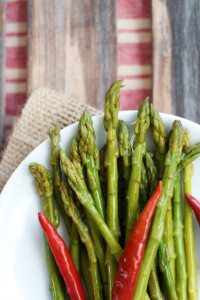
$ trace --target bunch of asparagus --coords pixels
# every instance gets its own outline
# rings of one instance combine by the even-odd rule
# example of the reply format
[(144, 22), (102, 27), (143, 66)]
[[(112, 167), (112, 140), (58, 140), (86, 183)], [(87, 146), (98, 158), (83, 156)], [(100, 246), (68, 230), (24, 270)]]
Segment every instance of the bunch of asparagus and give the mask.
[[(96, 138), (91, 116), (86, 109), (79, 122), (77, 136), (72, 139), (68, 156), (60, 146), (60, 126), (53, 126), (49, 132), (51, 143), (51, 154), (50, 161), (52, 173), (37, 163), (32, 163), (29, 168), (35, 178), (35, 184), (38, 192), (43, 202), (43, 208), (45, 213), (54, 226), (59, 227), (59, 216), (62, 217), (70, 238), (70, 252), (78, 271), (84, 280), (89, 300), (112, 299), (112, 290), (117, 264), (123, 249), (140, 213), (157, 186), (159, 180), (162, 180), (163, 188), (153, 221), (146, 249), (133, 299), (137, 300), (146, 299), (186, 299), (193, 300), (198, 299), (196, 262), (195, 257), (193, 223), (191, 210), (181, 195), (181, 178), (184, 178), (184, 192), (191, 192), (192, 180), (192, 161), (200, 155), (200, 144), (189, 146), (189, 133), (183, 127), (180, 121), (174, 121), (169, 135), (159, 114), (147, 99), (141, 104), (133, 129), (134, 133), (133, 146), (131, 146), (129, 131), (126, 123), (118, 119), (120, 103), (120, 89), (122, 85), (122, 81), (116, 81), (108, 90), (105, 97), (104, 126), (107, 133), (107, 142), (99, 152), (96, 143)], [(50, 249), (47, 244), (47, 259), (51, 282), (50, 286), (52, 293), (53, 299), (67, 299), (61, 278)], [(155, 146), (154, 152), (149, 152), (146, 143), (146, 133), (149, 128), (152, 132)], [(182, 215), (181, 206), (184, 201), (184, 220)]]

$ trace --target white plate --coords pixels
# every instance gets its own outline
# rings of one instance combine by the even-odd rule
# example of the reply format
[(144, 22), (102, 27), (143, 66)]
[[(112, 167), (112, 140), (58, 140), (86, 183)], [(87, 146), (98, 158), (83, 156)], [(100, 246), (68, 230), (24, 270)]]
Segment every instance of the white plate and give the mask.
[[(52, 299), (48, 288), (49, 282), (48, 273), (46, 265), (43, 237), (38, 221), (37, 216), (38, 211), (41, 210), (40, 200), (35, 190), (33, 178), (28, 169), (28, 164), (34, 161), (43, 164), (49, 168), (50, 141), (46, 140), (30, 153), (24, 161), (19, 166), (8, 181), (0, 196), (0, 299), (9, 300), (36, 300), (43, 300)], [(167, 129), (170, 130), (173, 120), (179, 118), (182, 122), (184, 127), (190, 129), (193, 144), (200, 141), (200, 125), (194, 123), (190, 121), (169, 115), (162, 114)], [(76, 133), (78, 124), (74, 124), (62, 130), (61, 135), (61, 145), (64, 150), (68, 150), (71, 139)], [(98, 148), (106, 142), (106, 136), (104, 130), (102, 130), (102, 116), (93, 117), (94, 125), (96, 131)], [(193, 179), (193, 195), (200, 199), (200, 187), (199, 183), (200, 173), (200, 158), (195, 163), (195, 173)], [(136, 111), (128, 111), (124, 112), (120, 112), (120, 118), (125, 120), (129, 125), (132, 133), (132, 124), (136, 117)], [(195, 237), (198, 269), (200, 265), (200, 251), (197, 251), (200, 247), (200, 231), (195, 220)]]

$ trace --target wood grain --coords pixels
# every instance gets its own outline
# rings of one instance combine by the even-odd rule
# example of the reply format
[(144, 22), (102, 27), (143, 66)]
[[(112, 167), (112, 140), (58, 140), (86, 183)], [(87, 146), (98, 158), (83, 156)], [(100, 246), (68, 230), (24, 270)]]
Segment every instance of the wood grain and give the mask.
[(200, 0), (152, 0), (153, 32), (153, 47), (154, 51), (153, 58), (153, 78), (154, 82), (153, 87), (153, 99), (160, 110), (182, 116), (200, 123), (200, 101), (199, 97), (200, 93)]
[(115, 0), (88, 0), (84, 1), (80, 0), (59, 0), (55, 1), (47, 0), (34, 0), (29, 2), (28, 13), (29, 26), (28, 33), (29, 40), (28, 71), (28, 91), (31, 92), (40, 86), (45, 86), (65, 93), (66, 95), (94, 105), (98, 108), (102, 108), (104, 103), (104, 96), (105, 92), (116, 76), (117, 61), (116, 42), (115, 13), (116, 13)]
[(5, 25), (5, 0), (0, 0), (0, 88), (1, 86), (0, 91), (0, 151), (4, 141), (5, 125), (5, 106), (4, 87), (4, 73), (5, 67), (4, 69), (5, 61), (5, 50), (4, 43), (5, 37), (4, 39)]
[(156, 108), (160, 111), (167, 113), (173, 113), (173, 105), (171, 95), (171, 28), (170, 19), (166, 4), (166, 1), (156, 0), (152, 0), (152, 21), (153, 43), (153, 83), (152, 88), (153, 102)]

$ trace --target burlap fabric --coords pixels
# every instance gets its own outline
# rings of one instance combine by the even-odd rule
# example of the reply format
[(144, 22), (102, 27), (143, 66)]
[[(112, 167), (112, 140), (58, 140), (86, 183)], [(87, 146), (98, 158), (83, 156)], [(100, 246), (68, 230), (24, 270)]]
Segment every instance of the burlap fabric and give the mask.
[[(21, 116), (14, 126), (14, 129), (7, 146), (4, 152), (3, 157), (0, 163), (0, 192), (4, 185), (12, 173), (24, 158), (40, 143), (47, 138), (48, 129), (53, 124), (59, 124), (62, 128), (78, 120), (86, 107), (86, 105), (73, 99), (66, 98), (64, 95), (56, 93), (56, 92), (42, 88), (34, 92), (30, 97), (22, 112)], [(92, 115), (99, 114), (99, 111), (91, 107), (87, 106), (88, 109)]]

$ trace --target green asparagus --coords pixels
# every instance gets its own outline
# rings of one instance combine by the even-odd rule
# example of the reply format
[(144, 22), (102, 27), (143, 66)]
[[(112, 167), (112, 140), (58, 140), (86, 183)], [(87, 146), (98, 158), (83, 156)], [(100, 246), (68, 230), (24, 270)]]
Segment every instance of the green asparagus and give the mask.
[(176, 266), (175, 270), (177, 271), (175, 272), (176, 278), (176, 289), (178, 297), (178, 299), (183, 300), (187, 300), (187, 279), (186, 266), (185, 251), (184, 247), (183, 230), (183, 224), (181, 206), (181, 193), (180, 180), (180, 176), (175, 184), (173, 200), (173, 207), (174, 229), (174, 237), (176, 254), (176, 258), (175, 262)]
[(61, 150), (60, 155), (64, 172), (65, 172), (68, 177), (68, 181), (72, 189), (76, 193), (77, 197), (95, 223), (102, 235), (109, 247), (114, 257), (118, 260), (122, 252), (122, 250), (111, 231), (102, 218), (95, 207), (93, 200), (86, 186), (83, 176), (82, 172), (80, 172), (79, 167), (77, 168), (76, 162), (71, 162), (70, 160), (65, 153)]
[(93, 287), (94, 299), (102, 300), (102, 288), (100, 280), (100, 278), (98, 270), (97, 260), (94, 247), (86, 225), (82, 222), (79, 212), (73, 201), (69, 195), (66, 186), (66, 184), (62, 183), (61, 183), (60, 190), (61, 188), (61, 194), (64, 207), (68, 215), (72, 220), (76, 227), (79, 233), (80, 237), (82, 241), (85, 245), (88, 253), (89, 263), (89, 270), (91, 277), (92, 285)]
[(97, 209), (102, 218), (105, 219), (105, 206), (100, 183), (98, 171), (99, 162), (97, 166), (95, 162), (100, 160), (96, 157), (99, 156), (98, 151), (95, 142), (96, 138), (92, 120), (89, 113), (86, 109), (79, 122), (78, 129), (78, 136), (77, 134), (79, 150), (81, 157), (83, 166), (85, 166), (87, 172), (87, 176), (89, 187)]
[[(164, 170), (164, 163), (167, 151), (166, 142), (167, 144), (167, 133), (165, 129), (164, 123), (160, 115), (156, 110), (152, 104), (151, 107), (151, 126), (153, 134), (154, 141), (155, 143), (155, 156), (157, 163), (159, 172), (159, 179), (162, 179)], [(173, 280), (175, 280), (175, 255), (173, 235), (173, 225), (172, 210), (172, 206), (171, 199), (169, 199), (168, 204), (167, 212), (166, 214), (164, 232), (163, 237), (163, 241), (168, 249), (169, 256), (170, 262), (170, 267), (172, 275)], [(163, 261), (167, 261), (166, 257), (162, 257), (163, 254), (165, 256), (166, 251), (162, 251), (159, 256), (163, 259)], [(171, 272), (168, 269), (167, 273)], [(164, 245), (160, 246), (164, 248)], [(168, 266), (166, 266), (165, 271), (167, 267)], [(164, 274), (163, 271), (162, 274)], [(160, 252), (160, 247), (159, 250)]]
[(163, 235), (164, 227), (164, 223), (168, 204), (168, 200), (172, 197), (173, 193), (174, 185), (174, 175), (181, 158), (182, 150), (184, 139), (184, 131), (181, 122), (176, 120), (173, 124), (169, 142), (169, 149), (165, 161), (165, 169), (163, 179), (163, 187), (161, 197), (160, 197), (152, 224), (151, 231), (148, 240), (144, 257), (137, 283), (134, 296), (134, 300), (139, 300), (144, 299), (145, 294), (150, 274), (155, 258), (159, 245)]
[[(108, 285), (107, 275), (105, 263), (105, 247), (103, 239), (94, 223), (91, 219), (89, 214), (86, 211), (86, 216), (89, 227), (90, 232), (95, 249), (98, 262), (103, 286), (105, 293), (106, 293)], [(81, 164), (81, 160), (80, 153), (78, 147), (77, 141), (73, 137), (71, 144), (70, 152), (72, 161), (76, 163), (79, 170), (82, 174), (83, 177), (83, 169)]]
[[(188, 204), (186, 199), (185, 198), (184, 205), (184, 235), (185, 251), (186, 259), (187, 281), (187, 291), (188, 299), (191, 300), (197, 300), (198, 298), (197, 272), (196, 259), (194, 245), (194, 231), (193, 220), (192, 211)], [(192, 191), (192, 184), (193, 166), (194, 165), (190, 164), (188, 166), (184, 168), (184, 193), (191, 193)]]
[[(119, 155), (117, 140), (118, 115), (120, 103), (119, 99), (120, 97), (120, 89), (122, 85), (122, 81), (116, 81), (108, 90), (105, 96), (104, 119), (104, 126), (107, 133), (107, 143), (105, 157), (105, 166), (107, 170), (107, 224), (114, 236), (117, 241), (118, 241), (120, 234), (119, 218), (118, 199), (118, 176), (117, 159)], [(108, 272), (108, 295), (111, 300), (111, 294), (114, 281), (114, 277), (116, 270), (117, 265), (115, 260), (112, 256), (110, 249), (107, 249), (106, 259), (106, 263)]]
[(127, 218), (126, 235), (126, 239), (127, 239), (132, 229), (136, 222), (139, 206), (139, 191), (141, 176), (142, 161), (146, 150), (145, 135), (150, 123), (149, 116), (149, 103), (146, 99), (142, 104), (138, 112), (137, 119), (134, 125), (134, 130), (135, 136), (133, 145), (134, 151), (131, 159), (132, 163), (132, 167), (130, 180), (128, 188), (127, 199)]
[[(57, 210), (54, 206), (53, 199), (53, 186), (50, 175), (49, 171), (39, 164), (35, 163), (31, 163), (29, 166), (29, 169), (35, 178), (35, 183), (37, 191), (43, 202), (43, 209), (47, 217), (56, 228), (59, 224), (59, 215)], [(51, 282), (50, 285), (50, 289), (52, 293), (53, 300), (65, 300), (65, 291), (59, 270), (58, 269), (52, 253), (50, 248), (45, 238), (46, 256), (47, 260), (50, 277)]]
[(93, 290), (91, 283), (91, 279), (90, 272), (88, 272), (89, 261), (87, 253), (84, 247), (81, 247), (80, 255), (80, 262), (81, 274), (84, 280), (87, 292), (87, 294), (88, 300), (95, 300)]
[(67, 230), (70, 235), (71, 228), (71, 225), (70, 220), (63, 208), (62, 203), (62, 201), (60, 193), (60, 185), (62, 178), (60, 166), (60, 127), (58, 126), (52, 126), (49, 131), (49, 135), (51, 142), (51, 152), (50, 163), (52, 167), (53, 183), (54, 193), (56, 202), (58, 206), (60, 212), (62, 216)]
[(70, 242), (70, 253), (74, 262), (75, 265), (78, 272), (80, 272), (80, 241), (79, 234), (74, 223), (73, 223), (71, 227)]

